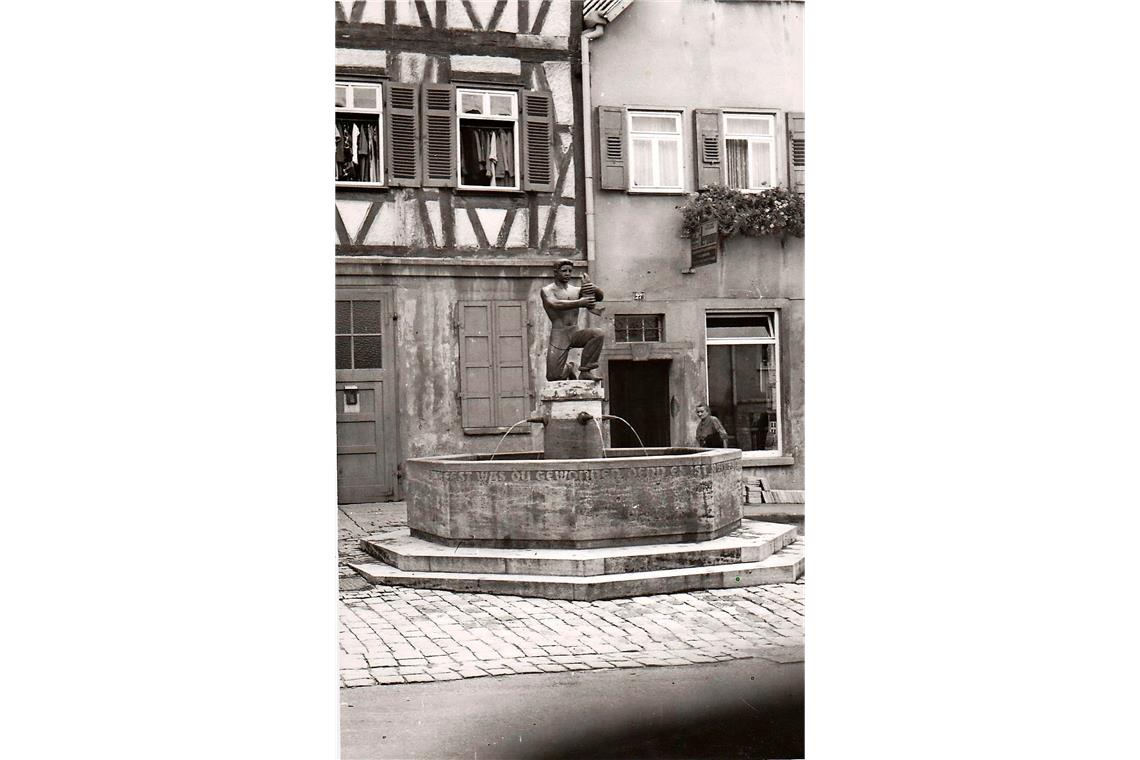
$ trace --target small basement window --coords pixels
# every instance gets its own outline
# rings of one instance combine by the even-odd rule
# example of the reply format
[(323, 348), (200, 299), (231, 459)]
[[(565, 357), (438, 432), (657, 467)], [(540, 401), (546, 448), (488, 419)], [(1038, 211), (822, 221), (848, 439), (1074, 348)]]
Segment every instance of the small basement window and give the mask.
[(347, 82), (336, 82), (335, 87), (335, 182), (342, 186), (375, 186), (384, 184), (382, 145), (382, 90), (379, 84)]
[(519, 190), (518, 101), (517, 93), (508, 91), (457, 89), (456, 98), (458, 121), (458, 167), (460, 188), (494, 188), (508, 190)]

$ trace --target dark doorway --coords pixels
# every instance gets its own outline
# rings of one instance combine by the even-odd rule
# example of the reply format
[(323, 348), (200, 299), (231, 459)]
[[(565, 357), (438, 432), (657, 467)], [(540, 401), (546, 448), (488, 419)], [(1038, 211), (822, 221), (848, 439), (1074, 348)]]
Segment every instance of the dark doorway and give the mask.
[[(669, 381), (670, 361), (610, 361), (608, 365), (610, 404), (610, 413), (624, 418), (634, 427), (646, 447), (664, 447), (670, 445), (670, 404)], [(635, 436), (621, 421), (613, 420), (610, 424), (611, 445), (616, 448), (631, 448), (639, 445)]]

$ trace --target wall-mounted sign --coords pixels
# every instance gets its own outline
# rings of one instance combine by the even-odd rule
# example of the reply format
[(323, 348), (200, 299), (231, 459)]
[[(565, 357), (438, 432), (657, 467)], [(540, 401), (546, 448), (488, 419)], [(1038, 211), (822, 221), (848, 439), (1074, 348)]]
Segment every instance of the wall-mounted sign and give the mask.
[(720, 236), (716, 221), (710, 221), (703, 223), (699, 231), (690, 238), (691, 252), (690, 268), (717, 263), (720, 252)]

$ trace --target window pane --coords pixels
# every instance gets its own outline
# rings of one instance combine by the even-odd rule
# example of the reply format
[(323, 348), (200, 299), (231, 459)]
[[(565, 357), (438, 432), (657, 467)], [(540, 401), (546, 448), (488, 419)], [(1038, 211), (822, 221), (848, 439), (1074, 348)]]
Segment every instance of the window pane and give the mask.
[(708, 346), (708, 374), (711, 413), (719, 419), (729, 435), (728, 446), (748, 451), (776, 450), (777, 446), (778, 400), (776, 393), (775, 345)]
[(725, 143), (726, 147), (725, 157), (726, 171), (726, 183), (729, 188), (746, 189), (748, 177), (748, 145), (746, 140), (734, 139), (726, 139)]
[(512, 98), (508, 95), (490, 95), (490, 114), (508, 116), (513, 115)]
[(352, 303), (353, 321), (353, 333), (357, 334), (364, 333), (382, 333), (381, 305), (380, 301), (356, 301)]
[(633, 187), (645, 187), (653, 185), (652, 168), (652, 141), (641, 139), (633, 139), (632, 163)]
[(381, 356), (382, 336), (376, 336), (356, 336), (352, 338), (354, 349), (354, 369), (375, 368), (382, 368)]
[(351, 369), (351, 351), (350, 344), (351, 338), (338, 336), (336, 339), (336, 369)]
[(467, 114), (483, 114), (483, 94), (464, 93), (460, 97), (460, 112)]
[(350, 319), (349, 315), (350, 309), (350, 303), (346, 301), (336, 301), (336, 325), (335, 332), (338, 334), (346, 334), (350, 333)]
[(678, 134), (677, 119), (674, 115), (631, 115), (631, 130), (637, 132), (647, 132), (671, 134)]
[(672, 140), (659, 140), (659, 144), (660, 178), (660, 187), (680, 187), (679, 160), (680, 145), (678, 141)]
[(377, 106), (377, 89), (374, 87), (363, 87), (355, 86), (352, 88), (353, 98), (353, 108), (360, 108), (375, 109)]
[(337, 86), (335, 89), (335, 107), (345, 107), (347, 104), (347, 95), (346, 88), (342, 86)]
[(754, 189), (768, 187), (772, 185), (771, 168), (771, 153), (772, 145), (764, 141), (751, 141), (751, 152), (749, 166), (749, 187)]
[(772, 315), (764, 313), (744, 313), (742, 314), (708, 314), (706, 321), (708, 338), (729, 338), (736, 337), (759, 338), (773, 338), (772, 321)]
[(518, 173), (515, 164), (515, 135), (514, 122), (465, 120), (460, 122), (460, 146), (459, 163), (461, 183), (467, 185), (502, 187), (516, 187), (518, 183)]
[(726, 134), (737, 136), (767, 136), (771, 135), (771, 123), (769, 119), (765, 118), (752, 118), (728, 116), (726, 119)]

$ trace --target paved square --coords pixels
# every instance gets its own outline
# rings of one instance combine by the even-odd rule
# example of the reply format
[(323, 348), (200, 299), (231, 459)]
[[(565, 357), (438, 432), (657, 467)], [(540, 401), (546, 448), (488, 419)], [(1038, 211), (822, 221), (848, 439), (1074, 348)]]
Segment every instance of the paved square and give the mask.
[(342, 685), (348, 687), (530, 673), (693, 664), (770, 655), (782, 659), (802, 656), (804, 579), (794, 583), (583, 602), (369, 585), (344, 564), (370, 559), (358, 547), (359, 537), (405, 523), (404, 503), (347, 505), (340, 507), (340, 672)]

